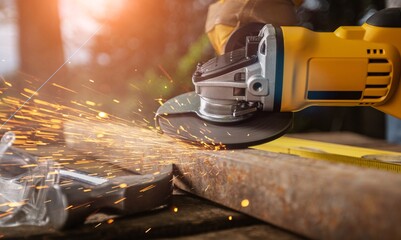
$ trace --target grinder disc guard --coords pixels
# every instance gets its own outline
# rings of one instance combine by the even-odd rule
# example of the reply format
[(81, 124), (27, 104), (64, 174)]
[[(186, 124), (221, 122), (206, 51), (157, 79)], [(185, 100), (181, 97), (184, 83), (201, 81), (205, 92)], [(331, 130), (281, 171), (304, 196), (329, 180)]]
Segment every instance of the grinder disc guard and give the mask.
[(228, 148), (243, 148), (273, 140), (283, 135), (292, 125), (293, 114), (286, 112), (282, 113), (278, 112), (265, 112), (261, 111), (257, 112), (251, 117), (245, 120), (229, 123), (221, 123), (208, 121), (200, 118), (198, 113), (200, 98), (195, 92), (190, 92), (178, 96), (169, 100), (160, 107), (156, 114), (156, 124), (160, 127), (162, 131), (174, 138), (180, 139), (190, 143), (209, 146), (216, 145), (224, 145)]

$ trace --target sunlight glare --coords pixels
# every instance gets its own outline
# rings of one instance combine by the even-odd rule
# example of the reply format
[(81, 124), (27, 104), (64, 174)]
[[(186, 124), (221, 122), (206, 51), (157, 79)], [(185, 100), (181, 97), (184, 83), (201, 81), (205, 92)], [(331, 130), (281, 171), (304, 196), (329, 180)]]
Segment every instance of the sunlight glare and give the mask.
[(124, 5), (124, 0), (80, 0), (75, 0), (75, 3), (85, 12), (91, 13), (95, 15), (103, 15), (109, 13), (118, 9)]

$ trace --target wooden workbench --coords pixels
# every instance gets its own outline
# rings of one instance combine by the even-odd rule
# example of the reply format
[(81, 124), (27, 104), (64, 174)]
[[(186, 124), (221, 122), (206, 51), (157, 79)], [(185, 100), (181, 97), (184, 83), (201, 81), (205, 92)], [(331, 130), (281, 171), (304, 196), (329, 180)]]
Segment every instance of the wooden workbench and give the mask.
[[(125, 217), (121, 217), (97, 214), (89, 218), (85, 225), (72, 230), (62, 231), (57, 231), (51, 228), (26, 226), (11, 228), (0, 228), (0, 237), (14, 239), (23, 239), (27, 238), (38, 239), (125, 239), (148, 238), (165, 238), (218, 239), (226, 238), (245, 239), (302, 239), (303, 237), (250, 217), (203, 199), (176, 190), (170, 207), (164, 209), (137, 215)], [(371, 139), (358, 135), (350, 133), (314, 133), (312, 134), (294, 134), (293, 137), (330, 142), (346, 144), (365, 147), (372, 147), (401, 152), (401, 147), (397, 145), (390, 145), (380, 140)]]

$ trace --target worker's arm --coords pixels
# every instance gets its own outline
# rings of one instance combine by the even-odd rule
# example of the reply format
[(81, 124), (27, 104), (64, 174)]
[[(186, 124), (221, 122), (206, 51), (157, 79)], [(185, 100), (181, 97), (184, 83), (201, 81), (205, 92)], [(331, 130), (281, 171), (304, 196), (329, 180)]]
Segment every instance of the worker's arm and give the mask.
[(300, 5), (304, 0), (220, 0), (210, 6), (209, 9), (206, 25), (206, 31), (211, 42), (214, 48), (219, 55), (224, 53), (226, 44), (229, 38), (234, 31), (250, 23), (268, 23), (276, 25), (294, 25), (298, 24), (295, 8)]

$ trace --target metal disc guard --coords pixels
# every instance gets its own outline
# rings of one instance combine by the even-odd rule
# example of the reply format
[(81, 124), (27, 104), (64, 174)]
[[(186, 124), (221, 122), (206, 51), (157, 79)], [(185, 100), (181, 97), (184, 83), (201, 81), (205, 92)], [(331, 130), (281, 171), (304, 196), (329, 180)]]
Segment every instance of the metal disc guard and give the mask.
[(251, 117), (245, 120), (229, 123), (221, 123), (204, 120), (198, 116), (199, 112), (200, 97), (194, 92), (190, 92), (178, 96), (167, 101), (159, 108), (156, 114), (156, 124), (163, 132), (172, 137), (194, 144), (208, 146), (223, 145), (227, 148), (244, 148), (273, 140), (281, 136), (292, 127), (293, 113), (283, 112), (269, 112), (261, 111), (257, 112)]

